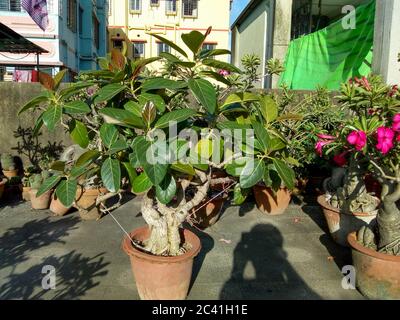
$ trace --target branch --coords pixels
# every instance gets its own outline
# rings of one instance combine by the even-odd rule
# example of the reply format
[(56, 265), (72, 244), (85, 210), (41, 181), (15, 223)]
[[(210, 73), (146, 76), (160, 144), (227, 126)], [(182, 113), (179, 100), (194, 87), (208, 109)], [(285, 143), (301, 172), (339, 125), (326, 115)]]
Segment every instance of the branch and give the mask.
[(400, 177), (398, 177), (388, 176), (381, 167), (372, 160), (370, 160), (370, 162), (379, 172), (381, 176), (385, 179), (393, 181), (400, 183)]

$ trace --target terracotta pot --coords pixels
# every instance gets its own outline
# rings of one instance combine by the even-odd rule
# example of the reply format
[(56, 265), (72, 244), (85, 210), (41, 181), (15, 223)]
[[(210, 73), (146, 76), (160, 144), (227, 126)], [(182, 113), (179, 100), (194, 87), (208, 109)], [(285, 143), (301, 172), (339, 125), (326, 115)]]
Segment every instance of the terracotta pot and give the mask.
[(218, 220), (220, 216), (221, 210), (225, 201), (227, 200), (228, 196), (227, 194), (223, 194), (209, 202), (210, 198), (204, 199), (201, 204), (196, 207), (192, 210), (194, 220), (197, 222), (194, 224), (200, 228), (205, 229), (215, 224)]
[(348, 235), (348, 242), (352, 249), (353, 264), (356, 270), (356, 285), (362, 294), (371, 299), (391, 299), (400, 300), (400, 256), (395, 256), (384, 254), (362, 246), (357, 240), (355, 231)]
[(369, 226), (373, 227), (376, 223), (376, 219), (377, 213), (355, 213), (351, 214), (341, 213), (339, 209), (331, 206), (327, 201), (325, 195), (320, 195), (317, 200), (323, 211), (325, 218), (327, 222), (330, 233), (334, 241), (340, 245), (347, 247), (349, 246), (347, 239), (348, 234), (354, 231), (359, 230), (363, 226)]
[(108, 190), (104, 188), (94, 189), (88, 189), (78, 188), (76, 195), (76, 200), (79, 210), (79, 207), (86, 209), (91, 209), (94, 205), (100, 193), (104, 194), (108, 192)]
[(279, 215), (284, 213), (288, 207), (291, 199), (291, 193), (288, 189), (284, 188), (279, 189), (275, 194), (272, 189), (261, 185), (257, 185), (253, 187), (253, 191), (257, 206), (259, 210), (263, 213), (270, 215)]
[(30, 201), (30, 193), (31, 187), (22, 187), (22, 199), (26, 201)]
[(38, 190), (34, 189), (31, 189), (29, 193), (30, 193), (31, 205), (33, 209), (38, 210), (45, 210), (49, 208), (50, 200), (52, 192), (52, 190), (50, 190), (45, 193), (39, 197), (36, 197), (36, 194)]
[(69, 212), (70, 208), (65, 207), (61, 202), (56, 196), (57, 195), (53, 194), (50, 205), (50, 211), (56, 216), (63, 216)]
[[(142, 300), (184, 300), (187, 295), (192, 274), (193, 261), (201, 249), (200, 239), (195, 234), (188, 230), (182, 228), (184, 241), (190, 243), (191, 249), (182, 255), (174, 257), (157, 256), (148, 254), (140, 251), (132, 245), (131, 239), (125, 237), (122, 244), (123, 249), (130, 257), (132, 269), (139, 295)], [(149, 238), (150, 233), (148, 227), (143, 227), (135, 230), (130, 234), (131, 238), (141, 242)]]
[(3, 172), (4, 176), (5, 176), (10, 179), (10, 178), (17, 177), (18, 175), (18, 170), (16, 169), (14, 170), (3, 170)]
[(0, 198), (2, 197), (5, 189), (5, 184), (6, 184), (8, 180), (5, 178), (3, 178), (0, 182)]

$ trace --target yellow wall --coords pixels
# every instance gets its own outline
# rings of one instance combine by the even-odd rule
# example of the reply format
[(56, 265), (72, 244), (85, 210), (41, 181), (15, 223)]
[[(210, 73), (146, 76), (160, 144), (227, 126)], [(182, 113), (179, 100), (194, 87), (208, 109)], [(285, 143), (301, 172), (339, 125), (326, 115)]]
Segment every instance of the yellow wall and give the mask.
[[(133, 58), (132, 46), (131, 41), (146, 41), (145, 46), (145, 58), (152, 57), (158, 55), (156, 39), (148, 33), (157, 33), (166, 38), (176, 43), (187, 51), (189, 51), (180, 39), (181, 34), (196, 30), (204, 33), (209, 26), (213, 26), (213, 30), (206, 40), (207, 43), (215, 43), (217, 48), (224, 49), (229, 49), (229, 30), (230, 0), (198, 0), (198, 10), (197, 18), (187, 18), (182, 16), (182, 0), (177, 0), (177, 6), (176, 15), (166, 15), (166, 9), (165, 0), (160, 0), (157, 7), (150, 6), (150, 0), (141, 0), (141, 13), (134, 13), (129, 10), (129, 0), (109, 0), (110, 4), (109, 29), (109, 38), (115, 38), (118, 34), (127, 40), (128, 46), (128, 57)], [(218, 59), (228, 61), (230, 56), (219, 56)], [(113, 44), (110, 40), (109, 48), (113, 49)], [(173, 49), (170, 53), (177, 54)]]

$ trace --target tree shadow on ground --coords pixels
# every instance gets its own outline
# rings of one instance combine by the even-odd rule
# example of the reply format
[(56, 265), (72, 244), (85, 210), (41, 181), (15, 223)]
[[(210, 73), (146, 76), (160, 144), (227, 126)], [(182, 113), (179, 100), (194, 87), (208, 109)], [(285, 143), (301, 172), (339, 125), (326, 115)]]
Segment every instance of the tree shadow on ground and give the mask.
[(321, 299), (304, 281), (293, 268), (287, 260), (287, 254), (283, 249), (283, 238), (279, 230), (271, 224), (258, 224), (252, 228), (251, 232), (244, 232), (239, 243), (234, 250), (233, 264), (233, 268), (231, 272), (231, 277), (224, 285), (220, 293), (220, 299), (317, 299)]
[[(0, 287), (0, 299), (77, 299), (85, 295), (87, 291), (99, 285), (99, 281), (96, 278), (108, 275), (108, 271), (104, 268), (111, 263), (104, 261), (104, 252), (93, 257), (86, 257), (79, 253), (72, 251), (70, 253), (60, 256), (51, 256), (42, 259), (41, 263), (34, 265), (24, 272), (20, 273), (11, 273), (7, 278), (7, 282)], [(50, 283), (48, 279), (49, 272), (42, 268), (46, 266), (54, 267), (55, 273), (55, 286), (54, 290), (44, 289), (42, 284), (49, 285)]]
[(67, 217), (55, 220), (48, 217), (43, 219), (37, 219), (26, 223), (20, 227), (9, 228), (0, 238), (0, 270), (9, 267), (13, 267), (13, 270), (20, 263), (29, 259), (29, 253), (35, 250), (51, 244), (58, 243), (64, 244), (66, 242), (61, 239), (67, 237), (71, 231), (77, 228), (76, 224), (81, 220), (76, 217)]

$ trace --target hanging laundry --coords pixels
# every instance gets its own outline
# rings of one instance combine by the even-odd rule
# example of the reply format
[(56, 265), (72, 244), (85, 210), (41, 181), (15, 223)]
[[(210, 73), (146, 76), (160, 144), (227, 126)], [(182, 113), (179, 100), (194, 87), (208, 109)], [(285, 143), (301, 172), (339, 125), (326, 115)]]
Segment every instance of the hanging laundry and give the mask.
[(13, 76), (13, 81), (16, 82), (32, 82), (32, 71), (28, 70), (15, 70)]
[(45, 31), (49, 23), (47, 7), (47, 0), (22, 0), (22, 6), (28, 13), (37, 25), (44, 31)]

